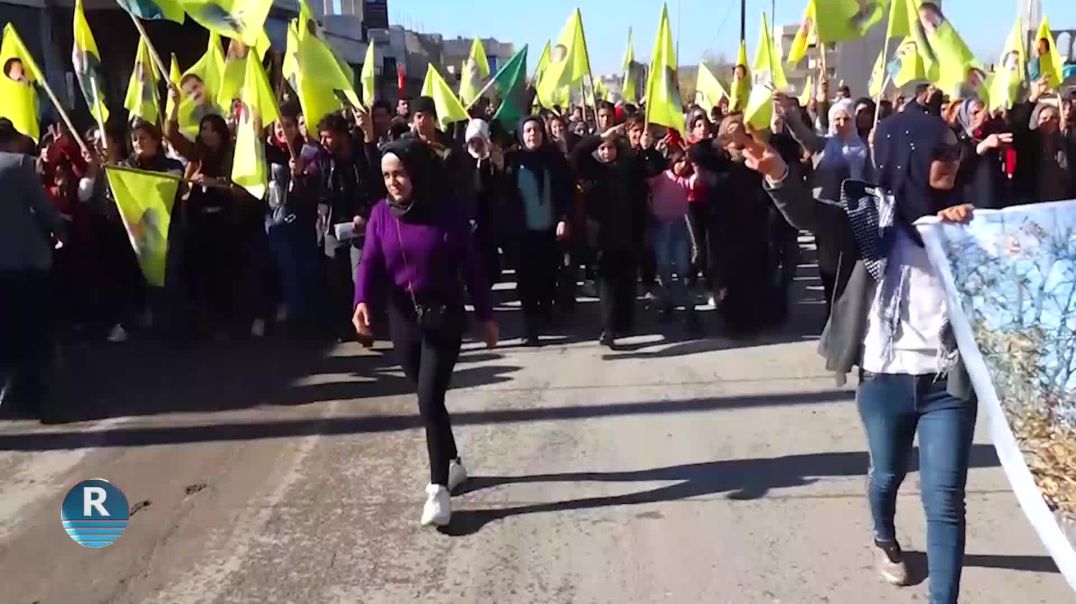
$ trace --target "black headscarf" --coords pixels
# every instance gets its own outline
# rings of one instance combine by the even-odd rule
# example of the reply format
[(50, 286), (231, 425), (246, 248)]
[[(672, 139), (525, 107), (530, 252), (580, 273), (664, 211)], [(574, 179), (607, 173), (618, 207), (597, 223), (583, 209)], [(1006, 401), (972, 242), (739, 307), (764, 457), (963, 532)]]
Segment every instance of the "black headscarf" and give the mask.
[(933, 189), (930, 185), (930, 165), (941, 153), (952, 152), (957, 143), (955, 132), (939, 117), (916, 111), (907, 111), (890, 117), (880, 122), (875, 133), (874, 149), (879, 185), (894, 195), (897, 215), (906, 224), (911, 224), (920, 217), (935, 214), (939, 211), (953, 205), (956, 200), (957, 190), (945, 191)]
[(410, 178), (413, 189), (410, 199), (398, 202), (389, 195), (388, 202), (393, 213), (402, 220), (412, 222), (429, 222), (437, 213), (438, 208), (445, 204), (438, 204), (438, 198), (446, 190), (443, 165), (440, 159), (429, 145), (416, 138), (404, 138), (385, 145), (382, 150), (382, 157), (391, 154), (399, 158)]
[[(551, 145), (546, 133), (544, 121), (539, 116), (527, 116), (521, 119), (518, 129), (518, 136), (520, 144), (519, 160), (521, 165), (534, 174), (537, 181), (540, 193), (544, 194), (544, 175), (552, 160), (552, 154), (559, 153), (557, 148)], [(528, 149), (524, 140), (524, 127), (529, 122), (537, 122), (543, 143), (535, 149)]]

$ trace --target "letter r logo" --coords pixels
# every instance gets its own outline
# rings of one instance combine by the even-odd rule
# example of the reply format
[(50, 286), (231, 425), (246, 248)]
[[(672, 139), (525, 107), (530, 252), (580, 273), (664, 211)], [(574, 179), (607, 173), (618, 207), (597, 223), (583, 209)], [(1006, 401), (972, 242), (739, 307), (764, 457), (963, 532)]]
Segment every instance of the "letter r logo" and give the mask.
[(105, 489), (97, 486), (89, 486), (83, 488), (83, 515), (90, 518), (94, 515), (93, 510), (96, 510), (97, 514), (104, 517), (111, 516), (104, 506), (107, 497), (107, 493)]

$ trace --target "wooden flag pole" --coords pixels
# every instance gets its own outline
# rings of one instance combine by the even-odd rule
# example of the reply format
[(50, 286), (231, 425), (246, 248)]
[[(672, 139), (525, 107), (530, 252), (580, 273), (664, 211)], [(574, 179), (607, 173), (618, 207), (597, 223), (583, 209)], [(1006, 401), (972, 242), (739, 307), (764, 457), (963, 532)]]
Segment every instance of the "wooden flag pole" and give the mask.
[[(105, 154), (106, 160), (108, 156), (108, 144), (104, 121), (100, 111), (94, 112), (94, 118), (98, 125), (102, 144), (102, 148)], [(96, 102), (95, 104), (99, 105), (103, 102), (98, 91), (96, 79), (92, 77), (89, 77), (92, 93)]]
[(156, 66), (157, 66), (161, 79), (168, 80), (169, 76), (169, 69), (163, 62), (142, 24), (140, 20), (132, 13), (124, 10), (130, 17), (140, 35), (145, 41)]
[[(592, 102), (592, 106), (595, 122), (595, 128), (597, 128), (597, 117), (596, 96), (593, 89), (593, 78), (591, 68), (589, 51), (587, 45), (583, 21), (580, 13), (579, 25), (582, 39), (583, 50), (587, 58), (587, 78), (591, 81)], [(584, 115), (584, 123), (586, 119), (585, 112), (586, 99), (585, 88), (585, 83), (584, 83), (583, 95)]]
[(880, 118), (881, 100), (887, 86), (890, 80), (887, 67), (888, 63), (888, 51), (891, 37), (887, 36), (884, 43), (881, 64), (882, 69), (885, 76), (882, 87), (876, 99), (875, 98), (876, 107), (872, 129), (876, 127)]
[(54, 93), (46, 80), (43, 76), (38, 82), (41, 84), (69, 131), (72, 137), (78, 145), (81, 151), (88, 154), (90, 150), (74, 126), (72, 121)]
[(487, 83), (477, 94), (474, 100), (473, 100), (464, 108), (468, 111), (477, 103), (479, 99), (483, 98), (484, 94), (492, 87), (496, 78), (496, 75), (500, 75), (500, 71), (492, 78)]

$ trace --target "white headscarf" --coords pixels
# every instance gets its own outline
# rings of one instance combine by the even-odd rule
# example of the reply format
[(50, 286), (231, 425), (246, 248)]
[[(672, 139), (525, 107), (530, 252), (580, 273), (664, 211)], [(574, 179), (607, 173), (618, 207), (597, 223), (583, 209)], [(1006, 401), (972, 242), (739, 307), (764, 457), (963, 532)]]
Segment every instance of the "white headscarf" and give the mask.
[(833, 103), (829, 110), (829, 135), (820, 161), (818, 165), (818, 170), (837, 169), (843, 165), (847, 166), (850, 178), (854, 180), (864, 180), (866, 176), (865, 171), (867, 156), (867, 146), (854, 130), (849, 138), (843, 140), (837, 132), (834, 119), (841, 113), (846, 113), (849, 119), (854, 119), (854, 114), (855, 103), (850, 99), (842, 99)]
[(489, 157), (491, 145), (490, 138), (490, 129), (488, 123), (483, 120), (474, 118), (470, 120), (467, 126), (464, 140), (468, 143), (476, 138), (482, 139), (485, 143), (485, 149), (484, 154), (480, 156), (468, 145), (467, 150), (474, 158), (482, 160)]

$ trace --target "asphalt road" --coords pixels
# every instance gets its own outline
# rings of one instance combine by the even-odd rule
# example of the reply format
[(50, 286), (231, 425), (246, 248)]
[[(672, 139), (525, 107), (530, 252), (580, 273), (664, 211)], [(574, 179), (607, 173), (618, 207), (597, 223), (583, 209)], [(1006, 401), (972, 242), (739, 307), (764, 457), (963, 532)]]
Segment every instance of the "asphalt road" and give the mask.
[[(418, 526), (427, 475), (424, 439), (413, 398), (385, 344), (370, 352), (353, 345), (323, 347), (274, 341), (223, 343), (178, 352), (147, 343), (71, 348), (65, 354), (64, 400), (84, 421), (52, 427), (21, 421), (0, 421), (0, 603), (194, 602), (520, 602), (914, 603), (926, 601), (924, 526), (916, 473), (906, 480), (899, 503), (898, 528), (918, 582), (901, 590), (882, 583), (872, 570), (864, 480), (869, 460), (849, 389), (838, 389), (813, 350), (822, 304), (816, 287), (800, 298), (789, 328), (749, 342), (686, 339), (678, 325), (658, 325), (648, 318), (627, 350), (608, 354), (597, 347), (593, 303), (582, 304), (571, 331), (586, 337), (552, 337), (538, 350), (505, 345), (491, 352), (469, 343), (448, 399), (458, 441), (473, 479), (455, 501), (454, 523), (440, 532)], [(962, 601), (975, 604), (1056, 603), (1076, 601), (1019, 510), (980, 424), (968, 485), (968, 542)], [(98, 476), (123, 488), (135, 513), (125, 534), (108, 549), (90, 550), (71, 542), (60, 525), (60, 502), (71, 485)], [(499, 312), (511, 339), (518, 310), (509, 306)]]

